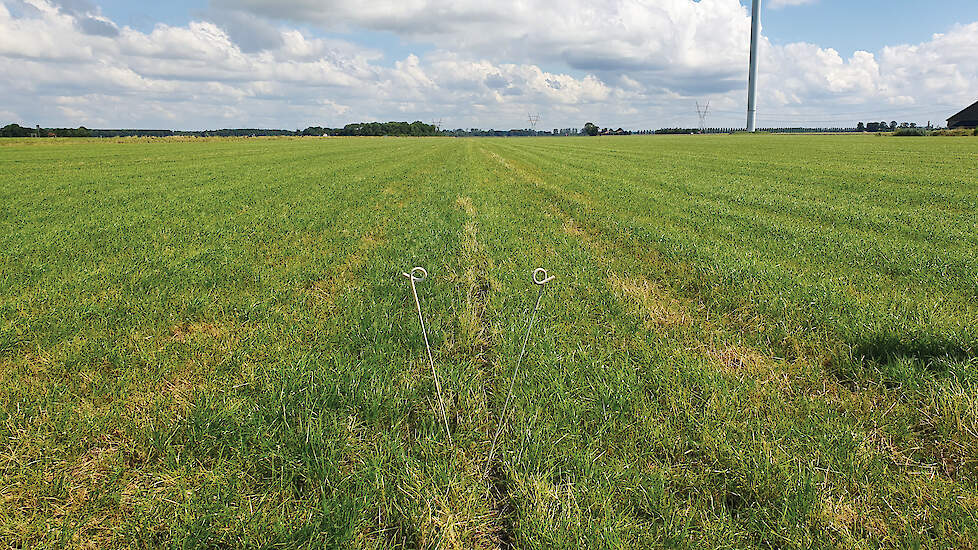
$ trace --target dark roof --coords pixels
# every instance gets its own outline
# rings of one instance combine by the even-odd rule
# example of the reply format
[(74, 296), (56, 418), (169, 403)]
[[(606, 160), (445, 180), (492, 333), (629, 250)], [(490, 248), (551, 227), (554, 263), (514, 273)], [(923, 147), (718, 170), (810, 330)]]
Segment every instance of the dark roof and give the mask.
[(975, 103), (949, 118), (947, 122), (956, 121), (973, 121), (978, 120), (978, 102)]

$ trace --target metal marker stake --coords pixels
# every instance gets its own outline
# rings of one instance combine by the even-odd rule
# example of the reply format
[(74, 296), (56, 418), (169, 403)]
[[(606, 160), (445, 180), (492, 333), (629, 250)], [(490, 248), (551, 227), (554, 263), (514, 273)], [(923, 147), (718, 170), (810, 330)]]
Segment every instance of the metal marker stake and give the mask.
[(537, 314), (540, 309), (544, 288), (546, 284), (554, 280), (555, 276), (549, 276), (546, 270), (542, 268), (537, 268), (532, 275), (533, 283), (539, 287), (538, 296), (525, 333), (520, 354), (513, 375), (502, 413), (500, 417), (498, 428), (493, 438), (490, 450), (487, 469), (485, 475), (488, 476), (498, 439), (505, 424), (510, 403), (513, 396), (515, 385), (526, 350), (529, 336)]
[(453, 444), (444, 403), (442, 396), (440, 382), (436, 371), (425, 325), (416, 288), (416, 282), (424, 281), (428, 275), (427, 271), (421, 267), (415, 267), (408, 273), (401, 274), (409, 279), (415, 303), (431, 369), (435, 384), (441, 412), (446, 430), (446, 434), (450, 445)]

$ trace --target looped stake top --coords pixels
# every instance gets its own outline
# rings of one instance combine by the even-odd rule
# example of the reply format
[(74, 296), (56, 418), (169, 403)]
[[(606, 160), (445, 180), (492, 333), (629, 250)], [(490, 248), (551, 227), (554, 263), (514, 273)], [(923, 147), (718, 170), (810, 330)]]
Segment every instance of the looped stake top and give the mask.
[(402, 273), (403, 276), (410, 279), (414, 282), (419, 282), (423, 281), (427, 278), (428, 274), (424, 268), (420, 267), (415, 267), (408, 273)]
[(548, 276), (547, 270), (543, 268), (538, 268), (533, 271), (532, 277), (534, 284), (542, 286), (554, 280), (556, 278), (553, 276)]

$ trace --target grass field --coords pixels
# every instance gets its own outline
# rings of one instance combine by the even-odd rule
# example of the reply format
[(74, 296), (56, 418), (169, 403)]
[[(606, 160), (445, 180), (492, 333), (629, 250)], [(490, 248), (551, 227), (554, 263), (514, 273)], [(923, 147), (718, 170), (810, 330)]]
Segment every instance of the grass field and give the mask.
[[(767, 547), (976, 547), (978, 535), (978, 140), (835, 136), (679, 136), (547, 139), (266, 139), (174, 141), (1, 141), (0, 161), (0, 546), (25, 547)], [(538, 266), (553, 273), (513, 397), (513, 414), (492, 462), (487, 457), (535, 292), (529, 273)], [(432, 275), (418, 286), (444, 391), (453, 445), (445, 433), (408, 283), (400, 274), (418, 264)]]

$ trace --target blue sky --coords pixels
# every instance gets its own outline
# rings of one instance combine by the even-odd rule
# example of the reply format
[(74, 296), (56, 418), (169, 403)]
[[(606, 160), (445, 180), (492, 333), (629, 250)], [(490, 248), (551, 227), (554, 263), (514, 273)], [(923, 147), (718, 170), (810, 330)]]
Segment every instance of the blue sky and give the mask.
[[(152, 2), (109, 0), (0, 0), (0, 69), (25, 78), (0, 82), (0, 118), (47, 125), (197, 127), (338, 125), (358, 120), (443, 120), (450, 127), (523, 127), (528, 112), (539, 113), (546, 127), (580, 127), (586, 120), (633, 129), (696, 125), (695, 102), (711, 101), (711, 126), (743, 126), (749, 10), (748, 0), (566, 1), (559, 4), (537, 0), (428, 0), (408, 3), (391, 0), (352, 3), (335, 0), (219, 0)], [(852, 0), (765, 0), (759, 115), (761, 125), (854, 125), (857, 120), (941, 121), (978, 97), (978, 1)]]
[(900, 43), (917, 43), (926, 41), (935, 33), (943, 33), (956, 24), (978, 21), (978, 2), (971, 0), (820, 0), (799, 5), (776, 8), (764, 5), (764, 33), (777, 43), (804, 41), (835, 49), (847, 56), (858, 50), (876, 51), (888, 45)]

